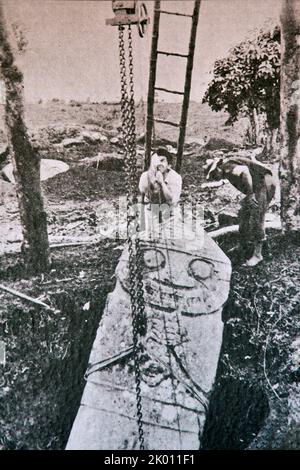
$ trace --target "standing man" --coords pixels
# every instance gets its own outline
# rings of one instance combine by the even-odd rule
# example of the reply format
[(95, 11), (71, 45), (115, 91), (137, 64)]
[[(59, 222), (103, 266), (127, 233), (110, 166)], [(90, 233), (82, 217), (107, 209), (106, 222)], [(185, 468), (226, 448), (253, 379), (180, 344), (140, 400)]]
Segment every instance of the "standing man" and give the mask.
[(164, 221), (171, 216), (178, 216), (180, 213), (179, 202), (182, 186), (182, 178), (176, 171), (171, 168), (173, 156), (167, 149), (160, 147), (154, 153), (151, 158), (151, 163), (150, 168), (141, 175), (139, 183), (139, 190), (142, 196), (142, 205), (144, 203), (146, 224), (148, 219), (158, 216), (160, 222)]
[(270, 203), (274, 196), (276, 188), (272, 171), (260, 163), (244, 157), (229, 157), (216, 159), (206, 168), (208, 180), (216, 180), (227, 179), (232, 185), (246, 196), (242, 202), (239, 217), (240, 221), (239, 226), (240, 240), (241, 246), (245, 247), (250, 242), (253, 246), (252, 256), (246, 261), (245, 265), (250, 266), (254, 266), (262, 261), (262, 248), (265, 237), (265, 216)]

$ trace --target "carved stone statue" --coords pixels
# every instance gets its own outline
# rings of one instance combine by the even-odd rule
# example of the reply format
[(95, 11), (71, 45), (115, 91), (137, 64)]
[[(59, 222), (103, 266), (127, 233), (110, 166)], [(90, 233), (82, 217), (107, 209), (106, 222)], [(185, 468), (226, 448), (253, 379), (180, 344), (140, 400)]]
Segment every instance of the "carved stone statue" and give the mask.
[[(146, 322), (146, 335), (139, 337), (141, 348), (140, 362), (143, 427), (146, 449), (199, 449), (200, 441), (211, 391), (215, 377), (222, 339), (223, 325), (221, 316), (222, 307), (228, 296), (231, 271), (230, 261), (210, 237), (202, 231), (202, 240), (179, 237), (141, 240), (143, 282)], [(116, 270), (116, 287), (108, 297), (106, 306), (90, 356), (90, 365), (86, 374), (87, 382), (69, 440), (67, 449), (130, 449), (139, 448), (136, 415), (136, 398), (132, 349), (133, 338), (129, 289), (128, 246), (123, 252)]]

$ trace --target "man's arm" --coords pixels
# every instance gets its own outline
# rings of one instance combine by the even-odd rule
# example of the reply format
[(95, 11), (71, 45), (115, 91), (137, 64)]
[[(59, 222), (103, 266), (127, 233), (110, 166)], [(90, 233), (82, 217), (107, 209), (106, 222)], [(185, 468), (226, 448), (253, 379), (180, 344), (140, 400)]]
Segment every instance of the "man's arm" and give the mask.
[(228, 179), (231, 184), (248, 197), (251, 198), (253, 195), (253, 184), (251, 175), (249, 169), (246, 165), (233, 165), (227, 166), (224, 169), (224, 177)]
[(143, 205), (145, 202), (145, 196), (148, 191), (148, 181), (147, 172), (143, 172), (141, 176), (139, 182), (139, 189), (141, 196), (141, 201)]
[(251, 175), (248, 167), (244, 167), (244, 168), (241, 174), (241, 183), (244, 189), (244, 193), (249, 197), (251, 197), (253, 194), (253, 184)]
[(173, 201), (173, 196), (171, 191), (168, 187), (164, 181), (163, 180), (160, 184), (159, 182), (162, 191), (164, 195), (166, 201), (169, 206), (170, 204), (170, 206), (174, 204)]
[(167, 203), (171, 206), (175, 206), (179, 201), (182, 185), (182, 180), (180, 175), (176, 175), (176, 177), (174, 176), (172, 180), (167, 185), (164, 180), (162, 173), (158, 171), (156, 174), (156, 179), (160, 186), (165, 198)]

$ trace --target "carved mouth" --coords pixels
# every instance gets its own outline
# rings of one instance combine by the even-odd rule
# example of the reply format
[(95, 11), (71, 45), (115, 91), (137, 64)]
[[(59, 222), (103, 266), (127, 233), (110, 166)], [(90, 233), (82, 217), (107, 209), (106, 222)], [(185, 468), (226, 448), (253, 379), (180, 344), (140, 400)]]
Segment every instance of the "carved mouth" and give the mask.
[(155, 278), (153, 278), (153, 281), (156, 281), (158, 285), (159, 284), (172, 288), (177, 289), (175, 288), (182, 289), (188, 289), (190, 290), (195, 289), (195, 285), (183, 285), (174, 283), (167, 280), (162, 280)]

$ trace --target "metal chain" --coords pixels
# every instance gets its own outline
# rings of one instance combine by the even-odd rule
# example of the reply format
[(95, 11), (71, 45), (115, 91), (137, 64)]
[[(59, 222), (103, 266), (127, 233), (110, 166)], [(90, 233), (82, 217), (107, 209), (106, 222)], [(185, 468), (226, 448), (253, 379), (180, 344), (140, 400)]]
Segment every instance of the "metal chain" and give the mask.
[[(133, 193), (137, 187), (137, 183), (135, 180), (137, 172), (136, 140), (135, 108), (134, 95), (133, 66), (133, 56), (132, 39), (131, 26), (128, 27), (129, 59), (129, 77), (130, 91), (131, 123), (131, 130), (130, 135), (132, 136), (132, 140), (130, 143), (130, 152), (132, 156), (132, 175)], [(136, 288), (137, 303), (139, 314), (139, 323), (138, 327), (141, 335), (146, 335), (146, 321), (144, 301), (142, 272), (141, 267), (143, 254), (140, 246), (139, 231), (140, 233), (139, 215), (137, 212), (137, 205), (136, 206), (136, 232), (137, 236), (135, 241), (136, 245), (136, 276), (137, 290)], [(134, 195), (134, 202), (136, 205), (138, 201), (135, 192)]]
[[(143, 426), (142, 402), (141, 397), (141, 377), (140, 366), (141, 348), (139, 336), (146, 334), (146, 322), (144, 302), (144, 297), (142, 273), (141, 267), (143, 254), (140, 246), (139, 233), (139, 227), (137, 207), (137, 179), (136, 130), (135, 113), (132, 36), (131, 27), (129, 24), (128, 29), (128, 64), (129, 88), (127, 77), (127, 63), (125, 53), (124, 30), (124, 26), (119, 26), (119, 48), (120, 64), (121, 86), (121, 103), (122, 127), (125, 156), (125, 183), (127, 202), (127, 224), (129, 259), (129, 268), (130, 294), (132, 310), (133, 346), (134, 368), (135, 375), (136, 393), (137, 419), (140, 449), (145, 449)], [(174, 401), (176, 404), (176, 395), (174, 382), (172, 380), (173, 392), (175, 396)], [(180, 425), (179, 416), (177, 412), (178, 429), (180, 434)], [(153, 127), (154, 139), (155, 140), (155, 130)], [(178, 324), (179, 331), (181, 331), (180, 324)], [(166, 331), (166, 340), (168, 340)]]
[(140, 365), (141, 347), (138, 335), (145, 334), (145, 316), (143, 290), (142, 275), (140, 267), (141, 257), (141, 253), (138, 236), (139, 229), (137, 208), (136, 159), (135, 107), (134, 100), (133, 69), (132, 38), (130, 24), (128, 27), (129, 73), (129, 93), (128, 95), (127, 77), (127, 73), (124, 38), (124, 27), (119, 25), (119, 49), (120, 65), (121, 87), (121, 103), (122, 125), (125, 154), (125, 169), (126, 175), (125, 182), (127, 202), (127, 224), (129, 259), (129, 270), (130, 292), (132, 315), (134, 368), (135, 375), (136, 393), (137, 416), (140, 450), (145, 448), (144, 440), (142, 407), (141, 392), (141, 378)]

